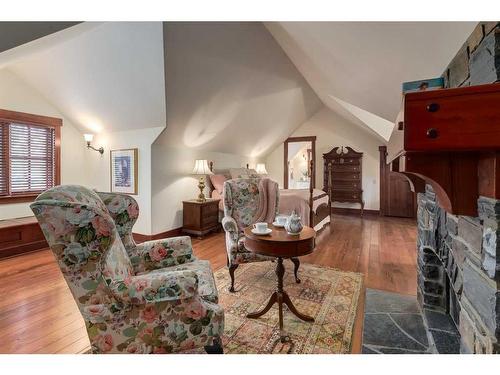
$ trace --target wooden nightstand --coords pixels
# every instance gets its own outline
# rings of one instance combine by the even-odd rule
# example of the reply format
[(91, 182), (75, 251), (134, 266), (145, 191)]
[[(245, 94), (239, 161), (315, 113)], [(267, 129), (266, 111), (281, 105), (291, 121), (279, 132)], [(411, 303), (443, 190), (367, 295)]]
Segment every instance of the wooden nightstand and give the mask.
[(182, 230), (184, 233), (196, 235), (200, 238), (212, 231), (219, 230), (220, 226), (219, 221), (219, 199), (208, 199), (204, 202), (201, 202), (194, 200), (183, 201), (183, 226)]

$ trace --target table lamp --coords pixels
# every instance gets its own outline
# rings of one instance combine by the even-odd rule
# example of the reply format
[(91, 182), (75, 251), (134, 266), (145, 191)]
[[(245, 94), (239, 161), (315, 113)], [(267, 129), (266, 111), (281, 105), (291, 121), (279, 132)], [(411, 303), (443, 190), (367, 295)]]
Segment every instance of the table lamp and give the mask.
[(267, 175), (268, 173), (267, 171), (264, 163), (258, 163), (256, 166), (256, 173), (259, 174), (263, 175)]
[(200, 202), (205, 202), (206, 198), (204, 194), (205, 182), (205, 175), (211, 175), (213, 174), (209, 167), (208, 162), (207, 160), (196, 160), (195, 162), (195, 166), (193, 170), (192, 174), (201, 176), (199, 178), (198, 188), (200, 189), (200, 193), (197, 200)]

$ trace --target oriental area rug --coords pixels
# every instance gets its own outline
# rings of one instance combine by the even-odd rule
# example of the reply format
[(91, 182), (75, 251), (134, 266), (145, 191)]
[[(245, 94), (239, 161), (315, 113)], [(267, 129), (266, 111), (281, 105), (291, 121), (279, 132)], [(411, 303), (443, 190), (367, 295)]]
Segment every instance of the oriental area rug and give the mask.
[(299, 270), (300, 284), (295, 283), (293, 275), (293, 265), (290, 260), (285, 260), (284, 290), (288, 293), (294, 305), (300, 312), (315, 318), (314, 323), (301, 321), (284, 306), (284, 331), (290, 338), (290, 342), (281, 343), (279, 339), (278, 310), (276, 303), (262, 318), (248, 319), (246, 315), (263, 307), (276, 287), (275, 262), (265, 262), (242, 264), (235, 272), (235, 293), (229, 293), (230, 278), (228, 270), (223, 268), (214, 273), (219, 295), (219, 302), (225, 310), (225, 333), (223, 337), (224, 353), (283, 354), (298, 354), (302, 353), (335, 354), (349, 353), (351, 349), (351, 341), (358, 303), (362, 289), (363, 276), (358, 273), (340, 271), (335, 269), (302, 263)]

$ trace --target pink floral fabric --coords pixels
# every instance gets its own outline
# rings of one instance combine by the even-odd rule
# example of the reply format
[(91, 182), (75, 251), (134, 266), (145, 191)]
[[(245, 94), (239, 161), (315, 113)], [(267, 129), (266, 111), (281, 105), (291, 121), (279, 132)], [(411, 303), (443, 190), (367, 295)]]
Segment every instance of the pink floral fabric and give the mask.
[[(121, 238), (129, 234), (138, 212), (131, 197), (105, 195), (105, 204), (98, 194), (81, 186), (69, 185), (55, 187), (40, 195), (31, 207), (56, 258), (84, 319), (91, 344), (93, 353), (172, 353), (212, 344), (213, 340), (222, 334), (224, 326), (224, 316), (222, 308), (216, 304), (217, 292), (209, 264), (199, 263), (192, 254), (190, 241), (185, 238), (169, 239), (167, 243), (173, 250), (169, 257), (158, 247), (153, 253), (149, 244), (136, 251), (130, 242), (127, 250)], [(146, 270), (157, 267), (157, 271), (138, 273), (132, 263), (126, 250), (142, 254), (148, 253), (152, 260), (150, 265), (143, 264), (144, 258), (140, 257), (136, 268)], [(176, 259), (173, 267), (163, 267), (163, 260), (172, 257)], [(114, 219), (118, 219), (123, 230), (120, 235)], [(186, 263), (182, 265), (178, 258), (182, 258)], [(199, 291), (203, 284), (203, 296)], [(113, 216), (107, 208), (114, 210)], [(178, 257), (172, 256), (177, 251)]]
[(148, 273), (134, 276), (121, 280), (117, 279), (110, 281), (109, 286), (115, 296), (123, 302), (134, 304), (143, 304), (157, 302), (170, 301), (189, 298), (194, 296), (198, 288), (198, 277), (196, 272), (187, 270), (160, 270), (163, 272)]
[(194, 255), (192, 251), (191, 240), (189, 236), (182, 236), (173, 238), (149, 241), (139, 244), (133, 249), (131, 249), (129, 253), (136, 272), (141, 272), (153, 270), (160, 268), (169, 267), (190, 262), (194, 260)]
[[(244, 238), (243, 231), (247, 226), (251, 225), (259, 207), (260, 200), (259, 193), (259, 178), (236, 178), (238, 179), (229, 180), (224, 183), (224, 217), (222, 221), (222, 225), (226, 235), (226, 247), (229, 263), (229, 265), (233, 265), (251, 262), (272, 260), (273, 258), (260, 255), (251, 252), (244, 247)], [(276, 208), (277, 210), (279, 199), (279, 192), (276, 195)]]
[(132, 235), (132, 229), (139, 215), (139, 208), (137, 202), (133, 197), (123, 194), (98, 192), (97, 193), (106, 207), (115, 224), (121, 239), (128, 253), (134, 249), (136, 245)]

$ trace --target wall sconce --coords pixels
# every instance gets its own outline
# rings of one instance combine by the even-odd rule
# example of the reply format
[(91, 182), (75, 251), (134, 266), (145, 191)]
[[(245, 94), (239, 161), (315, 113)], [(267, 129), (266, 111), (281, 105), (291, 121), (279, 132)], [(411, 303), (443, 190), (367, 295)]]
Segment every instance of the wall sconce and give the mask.
[(104, 151), (103, 147), (98, 148), (98, 149), (92, 146), (91, 143), (93, 140), (93, 134), (84, 134), (84, 138), (87, 144), (87, 148), (89, 148), (102, 154), (104, 153)]

